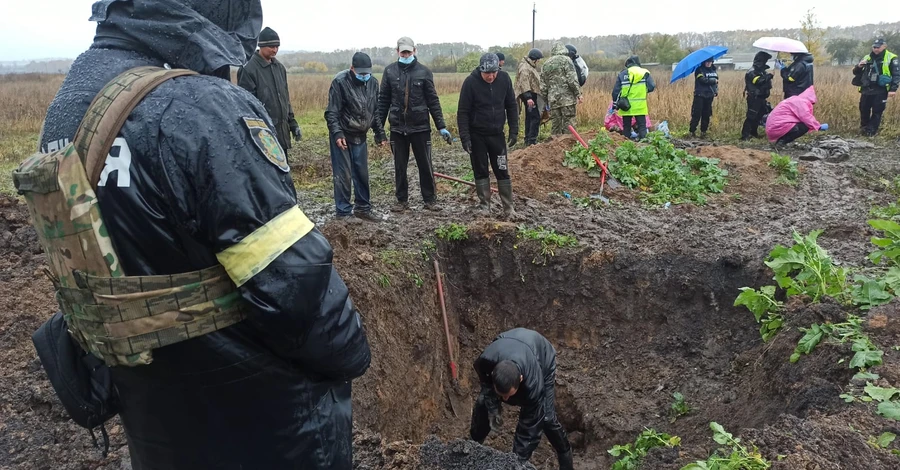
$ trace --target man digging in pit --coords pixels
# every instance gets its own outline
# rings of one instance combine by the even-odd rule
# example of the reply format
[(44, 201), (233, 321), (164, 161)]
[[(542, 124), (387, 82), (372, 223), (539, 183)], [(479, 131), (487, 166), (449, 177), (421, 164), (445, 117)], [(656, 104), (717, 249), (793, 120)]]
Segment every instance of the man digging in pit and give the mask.
[(548, 340), (537, 332), (523, 328), (517, 328), (500, 334), (483, 352), (473, 364), (482, 387), (473, 409), (470, 431), (471, 439), (482, 444), (491, 431), (499, 431), (501, 424), (501, 400), (509, 405), (521, 407), (515, 434), (513, 449), (521, 465), (525, 465), (540, 442), (541, 432), (545, 434), (557, 454), (560, 470), (573, 470), (572, 450), (565, 431), (559, 422), (555, 408), (555, 389), (556, 351)]

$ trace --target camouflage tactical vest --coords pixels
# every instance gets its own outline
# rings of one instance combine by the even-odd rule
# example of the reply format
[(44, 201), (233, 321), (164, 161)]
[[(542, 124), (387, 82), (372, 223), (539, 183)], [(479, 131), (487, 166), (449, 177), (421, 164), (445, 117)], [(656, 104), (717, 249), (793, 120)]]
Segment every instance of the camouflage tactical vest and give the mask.
[(220, 265), (189, 273), (154, 276), (125, 276), (103, 220), (95, 191), (108, 153), (124, 122), (143, 97), (167, 79), (196, 73), (186, 70), (169, 70), (156, 67), (138, 67), (125, 72), (108, 83), (94, 99), (83, 119), (72, 143), (57, 151), (47, 154), (36, 153), (23, 162), (13, 174), (15, 187), (26, 200), (33, 223), (47, 258), (49, 276), (55, 287), (57, 300), (73, 337), (83, 348), (111, 366), (119, 365), (130, 366), (149, 364), (152, 360), (151, 350), (199, 336), (233, 325), (245, 317), (246, 308), (235, 285)]

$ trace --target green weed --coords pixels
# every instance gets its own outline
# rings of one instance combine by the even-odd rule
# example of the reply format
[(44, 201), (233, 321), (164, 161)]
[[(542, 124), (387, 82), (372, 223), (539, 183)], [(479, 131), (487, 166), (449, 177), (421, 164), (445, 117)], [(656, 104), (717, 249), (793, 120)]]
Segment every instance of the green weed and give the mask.
[(435, 231), (436, 236), (440, 239), (448, 241), (460, 241), (468, 239), (468, 227), (461, 224), (452, 223), (440, 226)]

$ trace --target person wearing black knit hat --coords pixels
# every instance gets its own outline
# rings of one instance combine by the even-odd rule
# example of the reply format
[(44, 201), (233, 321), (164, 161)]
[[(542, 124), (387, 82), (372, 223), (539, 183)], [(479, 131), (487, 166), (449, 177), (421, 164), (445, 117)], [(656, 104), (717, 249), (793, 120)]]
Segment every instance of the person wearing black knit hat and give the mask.
[(238, 85), (246, 89), (262, 102), (272, 120), (278, 142), (285, 151), (291, 148), (291, 143), (289, 135), (293, 135), (294, 139), (298, 141), (302, 138), (302, 133), (294, 115), (291, 104), (284, 65), (275, 58), (280, 46), (280, 39), (277, 33), (267, 26), (260, 32), (257, 51), (246, 65), (238, 70)]
[(501, 70), (505, 63), (505, 56), (503, 53), (499, 52), (496, 53), (496, 54), (499, 60), (499, 68), (500, 66)]

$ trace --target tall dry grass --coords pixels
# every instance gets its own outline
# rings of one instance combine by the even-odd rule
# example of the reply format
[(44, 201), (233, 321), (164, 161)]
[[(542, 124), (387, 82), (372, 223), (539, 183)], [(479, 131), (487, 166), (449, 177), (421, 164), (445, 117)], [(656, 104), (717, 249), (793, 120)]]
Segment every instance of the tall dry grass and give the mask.
[[(64, 79), (61, 75), (0, 75), (0, 141), (16, 135), (38, 133), (47, 107)], [(858, 106), (859, 94), (849, 82), (851, 77), (849, 68), (819, 67), (816, 71), (816, 86), (819, 102), (816, 107), (816, 116), (822, 122), (829, 123), (834, 133), (853, 133), (857, 131), (859, 117)], [(672, 128), (685, 128), (689, 122), (693, 83), (689, 78), (669, 85), (670, 72), (657, 70), (653, 74), (658, 86), (657, 90), (649, 96), (650, 115), (653, 121), (668, 120)], [(738, 135), (747, 108), (743, 94), (743, 72), (721, 72), (720, 93), (714, 104), (712, 131), (716, 136)], [(288, 76), (292, 104), (298, 114), (321, 113), (327, 104), (327, 94), (333, 75), (329, 74), (293, 75)], [(615, 73), (592, 73), (585, 86), (585, 101), (578, 109), (578, 122), (584, 126), (595, 126), (602, 122), (611, 101), (611, 94)], [(437, 74), (434, 79), (439, 94), (446, 95), (458, 92), (467, 74)], [(900, 104), (889, 102), (882, 124), (882, 134), (893, 136), (900, 134)], [(773, 105), (781, 99), (781, 79), (776, 77), (776, 86), (771, 99)], [(448, 123), (455, 121), (448, 115)]]

